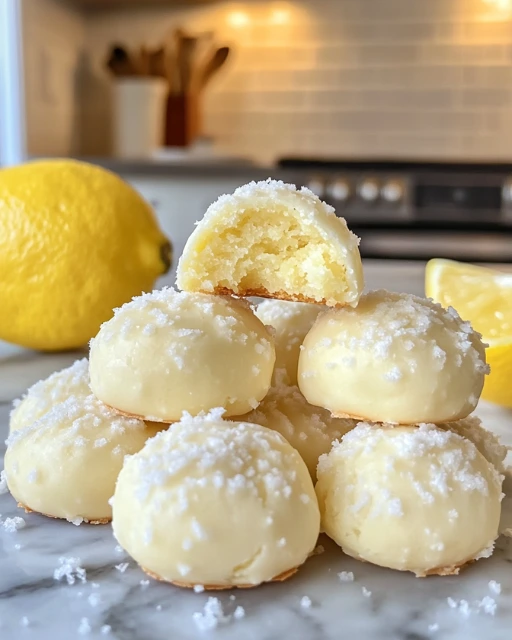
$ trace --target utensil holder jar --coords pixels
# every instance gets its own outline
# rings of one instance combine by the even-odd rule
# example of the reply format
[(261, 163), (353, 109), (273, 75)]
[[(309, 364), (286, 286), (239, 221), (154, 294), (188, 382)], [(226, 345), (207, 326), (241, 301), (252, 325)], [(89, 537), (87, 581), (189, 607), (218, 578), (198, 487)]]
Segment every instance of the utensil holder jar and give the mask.
[(116, 79), (114, 86), (113, 104), (114, 110), (114, 152), (117, 157), (131, 159), (151, 158), (162, 143), (166, 92), (167, 86), (164, 79), (149, 77), (127, 77)]
[(198, 95), (190, 93), (184, 94), (172, 94), (168, 94), (165, 117), (165, 137), (164, 142), (165, 146), (176, 147), (185, 147), (191, 144), (201, 134), (201, 119), (200, 100)]

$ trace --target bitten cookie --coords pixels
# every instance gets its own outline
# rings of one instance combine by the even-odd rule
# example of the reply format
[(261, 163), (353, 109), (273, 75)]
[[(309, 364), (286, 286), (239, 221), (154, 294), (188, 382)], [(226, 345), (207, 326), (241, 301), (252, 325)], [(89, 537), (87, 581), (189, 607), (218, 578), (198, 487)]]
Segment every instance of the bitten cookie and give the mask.
[(245, 296), (258, 296), (314, 303), (323, 303), (330, 306), (356, 305), (365, 285), (357, 237), (349, 231), (344, 219), (336, 216), (334, 209), (322, 201), (309, 189), (269, 179), (261, 182), (252, 182), (237, 189), (233, 194), (222, 196), (212, 204), (188, 240), (178, 265), (177, 284), (182, 290)]

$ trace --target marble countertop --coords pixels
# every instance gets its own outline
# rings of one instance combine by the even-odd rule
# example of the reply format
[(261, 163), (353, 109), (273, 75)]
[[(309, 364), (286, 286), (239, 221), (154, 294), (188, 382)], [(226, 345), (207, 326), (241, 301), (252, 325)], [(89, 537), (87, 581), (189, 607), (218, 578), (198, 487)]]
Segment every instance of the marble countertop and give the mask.
[[(510, 640), (512, 625), (512, 538), (501, 537), (491, 559), (478, 561), (459, 576), (422, 579), (361, 563), (347, 557), (326, 538), (320, 540), (326, 551), (311, 558), (295, 577), (286, 583), (268, 585), (252, 590), (212, 593), (222, 604), (227, 618), (238, 605), (246, 610), (243, 619), (228, 619), (212, 631), (199, 630), (192, 615), (202, 611), (209, 596), (150, 581), (116, 545), (110, 526), (80, 526), (20, 512), (10, 494), (0, 495), (0, 519), (19, 515), (26, 520), (26, 528), (10, 533), (0, 528), (0, 640), (68, 640), (75, 638), (130, 640), (184, 640), (216, 636), (225, 640), (339, 640), (343, 638), (391, 640), (421, 640), (428, 637), (443, 640)], [(0, 466), (1, 470), (11, 401), (37, 380), (70, 363), (82, 354), (40, 355), (0, 343)], [(512, 445), (512, 412), (482, 402), (476, 410), (487, 427), (498, 433), (506, 444)], [(55, 580), (54, 573), (61, 557), (79, 558), (86, 571), (86, 583), (77, 578), (74, 584)], [(341, 582), (337, 575), (341, 571), (353, 571), (354, 582)], [(506, 499), (505, 511), (512, 527), (512, 500)], [(401, 288), (416, 288), (419, 280), (413, 269), (410, 284)], [(498, 595), (488, 585), (492, 579), (502, 586)], [(309, 607), (300, 604), (305, 595), (312, 601)], [(114, 568), (128, 562), (125, 572)], [(512, 482), (508, 481), (507, 493), (512, 496)]]

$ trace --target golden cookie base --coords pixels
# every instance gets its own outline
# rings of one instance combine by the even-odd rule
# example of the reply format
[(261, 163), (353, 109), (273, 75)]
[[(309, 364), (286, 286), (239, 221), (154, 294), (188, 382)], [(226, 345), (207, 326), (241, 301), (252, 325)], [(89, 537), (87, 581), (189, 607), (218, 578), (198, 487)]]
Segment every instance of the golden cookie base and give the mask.
[(302, 294), (292, 294), (283, 290), (271, 293), (265, 288), (254, 288), (240, 289), (236, 291), (226, 287), (217, 286), (211, 291), (199, 289), (196, 292), (212, 295), (246, 297), (258, 297), (295, 302), (301, 302), (319, 305), (324, 305), (333, 308), (341, 308), (349, 305), (349, 303), (338, 303), (335, 305), (329, 305), (325, 298), (320, 299), (314, 299)]
[(419, 423), (434, 424), (440, 427), (450, 422), (453, 422), (460, 419), (460, 418), (446, 420), (442, 422), (431, 423), (430, 421), (421, 421), (410, 423), (411, 422), (405, 423), (399, 422), (381, 421), (359, 415), (342, 412), (331, 412), (332, 417), (344, 419), (350, 419), (362, 422), (370, 423), (378, 427), (383, 426), (400, 427), (398, 426), (413, 427), (419, 427)]
[[(205, 591), (216, 591), (231, 590), (236, 588), (241, 589), (248, 589), (257, 587), (264, 583), (257, 584), (244, 584), (222, 585), (202, 585)], [(195, 585), (191, 583), (176, 581), (170, 581), (163, 578), (157, 574), (143, 567), (141, 568), (147, 575), (156, 580), (162, 582), (166, 582), (182, 588), (193, 589)], [(283, 582), (289, 579), (298, 571), (298, 566), (282, 573), (266, 582)]]
[[(45, 516), (46, 517), (54, 519), (70, 521), (64, 518), (59, 517), (51, 515), (31, 509), (19, 501), (17, 504), (18, 507), (23, 509), (27, 513), (33, 513)], [(99, 519), (88, 520), (84, 519), (83, 522), (85, 524), (98, 525), (109, 524), (113, 518), (101, 518)]]
[(422, 578), (434, 575), (437, 576), (448, 576), (459, 575), (460, 571), (476, 561), (472, 559), (459, 564), (446, 567), (433, 568), (429, 570), (422, 574), (416, 574), (416, 577)]
[(178, 421), (172, 420), (174, 421), (165, 420), (161, 419), (157, 420), (137, 414), (124, 411), (110, 405), (106, 403), (102, 403), (104, 404), (118, 414), (124, 417), (136, 419), (146, 422), (149, 422), (155, 424), (169, 425), (173, 424)]
[[(476, 561), (475, 559), (470, 559), (458, 564), (449, 566), (432, 568), (422, 573), (416, 573), (412, 570), (408, 569), (397, 569), (389, 567), (381, 567), (383, 568), (387, 568), (394, 571), (409, 572), (414, 573), (416, 578), (425, 578), (431, 576), (449, 576), (458, 575), (460, 571)], [(355, 559), (366, 564), (374, 564), (358, 556), (351, 556)], [(374, 565), (378, 567), (382, 565)]]

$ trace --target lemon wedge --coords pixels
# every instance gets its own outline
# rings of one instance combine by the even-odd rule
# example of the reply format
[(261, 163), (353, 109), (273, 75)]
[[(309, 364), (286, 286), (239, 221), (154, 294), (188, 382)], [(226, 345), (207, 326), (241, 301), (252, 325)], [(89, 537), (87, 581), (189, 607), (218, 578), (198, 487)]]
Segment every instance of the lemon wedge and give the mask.
[(442, 259), (434, 259), (429, 261), (426, 267), (425, 282), (426, 295), (445, 306), (453, 306), (464, 320), (470, 321), (474, 328), (482, 333), (484, 341), (490, 345), (486, 350), (487, 361), (491, 368), (491, 374), (487, 377), (481, 397), (506, 407), (512, 407), (512, 274), (488, 268)]

